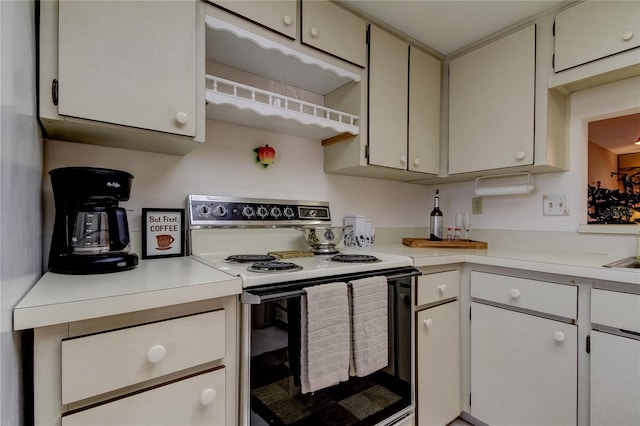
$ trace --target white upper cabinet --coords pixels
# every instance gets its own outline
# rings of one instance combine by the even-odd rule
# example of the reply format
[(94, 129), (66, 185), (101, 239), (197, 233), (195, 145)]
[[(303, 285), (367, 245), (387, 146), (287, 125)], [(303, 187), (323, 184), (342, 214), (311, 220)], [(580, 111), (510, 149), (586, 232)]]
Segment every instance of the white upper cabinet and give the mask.
[(178, 1), (150, 2), (51, 1), (41, 3), (41, 23), (40, 114), (48, 137), (171, 153), (184, 153), (193, 148), (191, 142), (204, 140), (204, 131), (203, 80), (203, 59), (198, 59), (198, 37), (201, 26), (198, 22), (199, 3)]
[(587, 1), (557, 13), (555, 21), (555, 71), (558, 72), (625, 51), (640, 48), (640, 1)]
[(370, 29), (369, 74), (369, 164), (424, 173), (437, 174), (439, 169), (440, 89), (441, 61), (410, 45), (405, 41), (373, 25)]
[[(360, 105), (353, 105), (343, 109), (325, 106), (325, 96), (349, 83), (359, 85), (363, 71), (360, 67), (302, 44), (299, 40), (285, 38), (274, 32), (220, 8), (207, 5), (205, 13), (205, 36), (207, 67), (206, 86), (207, 118), (257, 128), (322, 140), (345, 134), (356, 135), (360, 130)], [(340, 20), (341, 14), (351, 14), (336, 6), (331, 12), (336, 20)], [(271, 2), (255, 2), (258, 10)], [(316, 3), (333, 6), (323, 1)], [(367, 35), (363, 29), (362, 39)], [(246, 6), (240, 6), (237, 13)], [(332, 39), (338, 46), (338, 40)]]
[(409, 53), (409, 94), (408, 169), (412, 171), (437, 175), (439, 171), (440, 151), (440, 121), (441, 87), (441, 71), (442, 65), (441, 61), (411, 45)]
[(212, 3), (257, 23), (292, 39), (296, 39), (298, 25), (297, 0), (245, 0), (241, 1), (233, 0), (213, 0)]
[(303, 43), (338, 57), (362, 67), (366, 65), (366, 33), (367, 25), (366, 21), (333, 3), (326, 1), (312, 0), (314, 1), (302, 1), (302, 26), (301, 39)]
[(518, 31), (454, 59), (450, 62), (449, 101), (449, 174), (453, 174), (505, 168), (534, 164), (534, 121), (536, 62), (536, 25), (531, 25)]
[(408, 98), (408, 44), (403, 40), (373, 25), (370, 28), (369, 75), (369, 164), (406, 170), (407, 166)]

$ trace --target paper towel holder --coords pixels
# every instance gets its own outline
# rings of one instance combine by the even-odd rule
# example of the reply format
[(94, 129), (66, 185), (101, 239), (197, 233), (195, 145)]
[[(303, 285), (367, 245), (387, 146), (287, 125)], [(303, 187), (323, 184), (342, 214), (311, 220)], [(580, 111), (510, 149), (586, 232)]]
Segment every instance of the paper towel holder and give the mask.
[[(476, 185), (474, 191), (475, 195), (480, 196), (520, 195), (528, 194), (536, 188), (531, 181), (531, 174), (528, 172), (522, 172), (520, 173), (515, 173), (500, 175), (493, 175), (480, 177), (476, 178)], [(525, 183), (510, 184), (490, 186), (481, 186), (481, 181), (485, 180), (515, 177), (519, 177), (521, 176), (527, 178)]]

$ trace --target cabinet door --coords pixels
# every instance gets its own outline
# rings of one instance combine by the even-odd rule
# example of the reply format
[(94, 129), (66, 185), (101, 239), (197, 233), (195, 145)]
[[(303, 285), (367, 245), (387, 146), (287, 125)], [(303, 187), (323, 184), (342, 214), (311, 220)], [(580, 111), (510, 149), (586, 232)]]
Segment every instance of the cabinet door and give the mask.
[(640, 341), (628, 338), (608, 334), (596, 331), (591, 331), (590, 375), (591, 379), (590, 386), (590, 425), (595, 426), (640, 425)]
[(407, 166), (408, 67), (408, 43), (379, 28), (370, 25), (369, 66), (369, 164), (377, 165), (406, 170)]
[(534, 142), (535, 49), (535, 24), (525, 28), (455, 59), (450, 62), (449, 125), (449, 174), (455, 174), (533, 164)]
[(555, 26), (555, 72), (560, 71), (640, 46), (640, 1), (587, 1), (560, 12), (556, 15)]
[(527, 425), (564, 426), (577, 424), (577, 326), (569, 324), (473, 302), (471, 326), (471, 414), (476, 418), (492, 426), (507, 425)]
[(408, 170), (434, 174), (439, 174), (440, 118), (441, 65), (439, 60), (416, 48), (410, 47), (409, 56), (409, 122), (408, 145)]
[(448, 424), (459, 415), (461, 410), (460, 397), (459, 330), (459, 302), (455, 301), (418, 312), (416, 325), (417, 351), (416, 363), (417, 373), (417, 415), (418, 425), (427, 425), (431, 426)]
[(196, 136), (196, 29), (196, 2), (190, 1), (137, 2), (61, 1), (59, 8), (59, 115), (189, 136)]
[(302, 1), (302, 35), (301, 39), (303, 43), (363, 67), (366, 63), (366, 21), (335, 4), (324, 0)]
[(225, 425), (225, 370), (224, 368), (162, 386), (69, 415), (62, 417), (62, 426), (99, 425), (135, 425), (139, 426), (208, 425), (221, 426)]
[(233, 0), (214, 0), (213, 3), (255, 22), (292, 39), (296, 39), (297, 21), (297, 0), (245, 0), (241, 1)]

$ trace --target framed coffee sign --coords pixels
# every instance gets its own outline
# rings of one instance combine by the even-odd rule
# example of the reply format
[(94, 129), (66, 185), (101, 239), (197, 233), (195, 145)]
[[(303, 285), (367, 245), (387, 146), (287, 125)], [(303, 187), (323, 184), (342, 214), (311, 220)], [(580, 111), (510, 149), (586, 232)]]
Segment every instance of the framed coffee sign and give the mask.
[(184, 256), (185, 252), (185, 209), (164, 209), (142, 208), (142, 259), (174, 257), (180, 256)]

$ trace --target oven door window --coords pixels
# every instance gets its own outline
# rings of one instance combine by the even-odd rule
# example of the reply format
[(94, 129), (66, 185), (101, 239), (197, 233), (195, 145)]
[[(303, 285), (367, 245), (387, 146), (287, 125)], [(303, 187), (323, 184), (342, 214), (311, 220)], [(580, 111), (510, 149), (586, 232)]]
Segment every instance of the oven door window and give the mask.
[(411, 406), (410, 351), (410, 292), (407, 298), (410, 280), (406, 279), (403, 287), (401, 280), (389, 283), (389, 363), (387, 367), (365, 377), (352, 377), (346, 382), (308, 394), (300, 393), (300, 297), (273, 300), (251, 306), (251, 357), (250, 380), (251, 425), (348, 425), (376, 425), (394, 417)]

